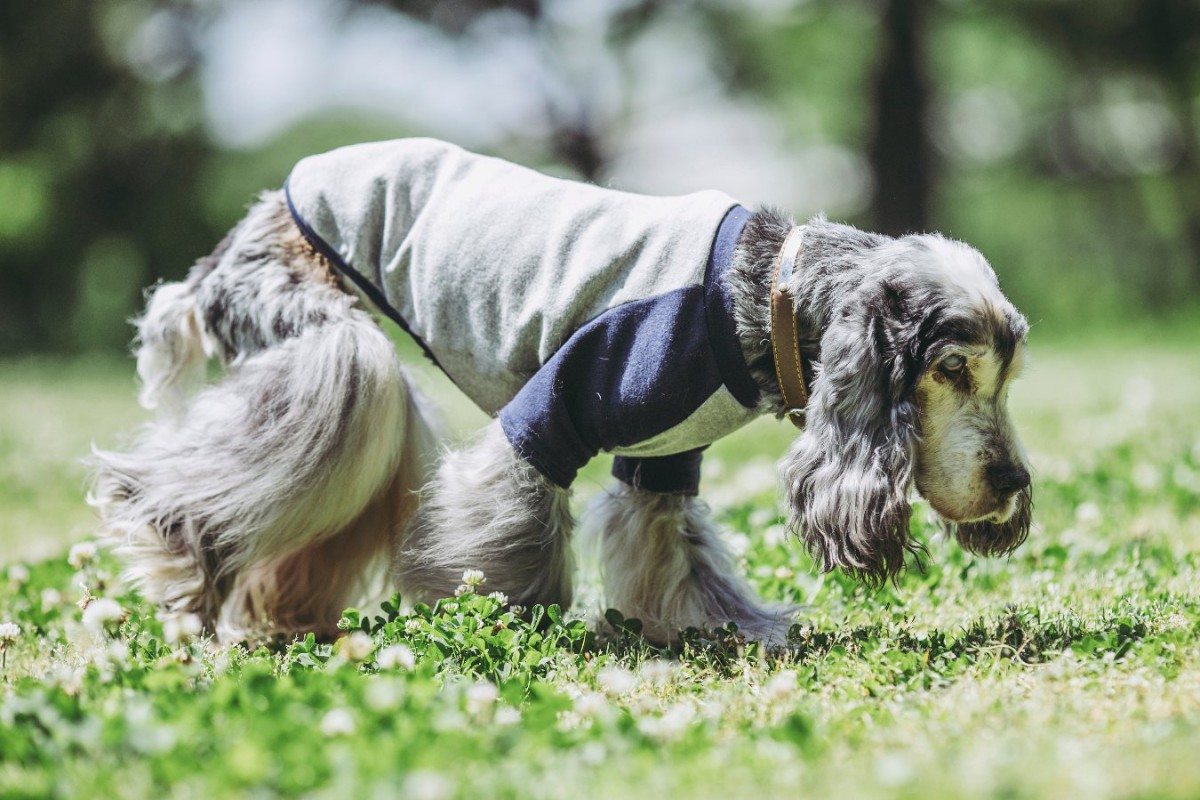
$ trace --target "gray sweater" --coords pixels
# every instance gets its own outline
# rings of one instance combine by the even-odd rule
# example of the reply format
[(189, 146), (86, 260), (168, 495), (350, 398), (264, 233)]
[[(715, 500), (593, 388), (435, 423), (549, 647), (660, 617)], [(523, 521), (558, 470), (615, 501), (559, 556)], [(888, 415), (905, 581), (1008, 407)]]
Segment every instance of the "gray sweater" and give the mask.
[[(710, 190), (679, 197), (648, 197), (555, 178), (435, 140), (409, 139), (347, 147), (300, 161), (285, 187), (292, 213), (304, 233), (379, 309), (393, 317), (474, 402), (499, 418), (512, 445), (557, 484), (568, 486), (578, 468), (600, 449), (639, 459), (617, 465), (631, 483), (685, 458), (689, 473), (698, 470), (698, 450), (754, 418), (757, 394), (738, 347), (722, 278), (747, 212), (727, 196)], [(670, 485), (668, 491), (694, 491), (695, 486)], [(646, 457), (676, 457), (650, 464)]]

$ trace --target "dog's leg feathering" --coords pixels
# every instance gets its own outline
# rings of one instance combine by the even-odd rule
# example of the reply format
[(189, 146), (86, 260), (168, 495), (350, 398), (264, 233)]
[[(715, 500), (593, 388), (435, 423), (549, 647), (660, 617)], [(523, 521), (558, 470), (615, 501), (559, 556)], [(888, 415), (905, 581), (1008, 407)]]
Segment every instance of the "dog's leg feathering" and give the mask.
[(679, 631), (688, 627), (711, 628), (732, 621), (749, 640), (783, 644), (796, 607), (765, 605), (736, 570), (732, 555), (722, 541), (705, 504), (693, 497), (645, 491), (620, 484), (594, 498), (583, 521), (586, 532), (599, 540), (607, 605), (643, 622), (643, 634), (654, 642), (673, 643)]
[[(184, 289), (169, 285), (169, 307), (185, 310), (180, 314), (156, 314), (157, 294), (147, 318), (185, 320), (185, 330), (201, 321), (230, 368), (227, 376), (190, 399), (180, 417), (151, 422), (129, 452), (94, 451), (91, 502), (100, 510), (106, 536), (125, 558), (128, 577), (151, 599), (171, 611), (195, 612), (226, 641), (271, 632), (333, 631), (339, 613), (377, 563), (383, 564), (411, 503), (406, 498), (426, 477), (406, 439), (425, 440), (426, 418), (409, 389), (389, 338), (367, 313), (329, 283), (313, 279), (315, 264), (297, 263), (298, 233), (288, 226), (286, 212), (276, 196), (256, 207), (219, 263), (200, 264)], [(172, 375), (174, 359), (190, 357), (190, 348), (167, 348), (161, 374)], [(322, 548), (337, 550), (338, 559), (320, 558)]]
[(445, 455), (432, 482), (423, 490), (420, 511), (397, 551), (394, 567), (395, 578), (408, 599), (426, 601), (453, 595), (466, 569), (479, 569), (486, 575), (485, 591), (502, 591), (512, 603), (523, 605), (556, 603), (565, 608), (571, 604), (573, 559), (569, 538), (573, 523), (569, 506), (570, 492), (553, 484), (514, 451), (497, 421), (493, 421), (474, 445)]
[[(150, 598), (173, 610), (198, 612), (210, 625), (220, 615), (223, 638), (235, 638), (259, 628), (286, 630), (332, 625), (337, 619), (306, 618), (308, 607), (283, 607), (272, 595), (287, 596), (281, 583), (303, 577), (265, 568), (345, 529), (394, 475), (406, 422), (403, 381), (388, 339), (365, 315), (361, 320), (311, 331), (246, 360), (222, 382), (197, 394), (180, 423), (151, 423), (131, 453), (95, 452), (97, 474), (92, 497), (129, 565), (132, 578)], [(242, 607), (221, 609), (231, 594), (242, 598)], [(329, 607), (311, 595), (306, 605)], [(322, 591), (335, 593), (331, 574)]]

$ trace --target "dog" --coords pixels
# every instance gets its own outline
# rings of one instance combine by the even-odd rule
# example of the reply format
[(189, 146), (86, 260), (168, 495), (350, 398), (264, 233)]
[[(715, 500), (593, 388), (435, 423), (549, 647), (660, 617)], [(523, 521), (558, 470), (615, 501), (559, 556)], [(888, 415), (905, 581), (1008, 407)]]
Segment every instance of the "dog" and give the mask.
[[(985, 555), (1008, 554), (1027, 537), (1033, 505), (1028, 464), (1007, 409), (1008, 389), (1024, 363), (1028, 324), (1002, 293), (992, 268), (976, 249), (937, 235), (884, 236), (815, 217), (802, 226), (770, 207), (751, 212), (717, 191), (660, 199), (562, 180), (433, 140), (411, 139), (347, 147), (299, 162), (282, 190), (264, 193), (212, 254), (198, 261), (184, 281), (153, 288), (136, 339), (141, 404), (158, 413), (126, 452), (93, 450), (92, 502), (134, 585), (168, 612), (194, 613), (224, 641), (311, 631), (331, 635), (343, 609), (385, 582), (415, 602), (453, 595), (466, 570), (477, 569), (514, 605), (570, 604), (573, 592), (570, 487), (578, 468), (599, 451), (613, 451), (616, 482), (587, 508), (583, 524), (599, 541), (607, 603), (643, 623), (646, 638), (670, 644), (681, 629), (734, 623), (748, 639), (782, 642), (796, 608), (763, 603), (742, 577), (697, 494), (703, 447), (764, 413), (792, 420), (800, 431), (779, 465), (791, 529), (824, 572), (838, 568), (871, 585), (893, 579), (922, 548), (910, 533), (910, 492), (919, 491), (965, 549)], [(399, 361), (380, 316), (394, 319), (472, 400), (496, 418), (466, 447), (442, 453), (439, 416)], [(208, 382), (212, 358), (225, 370)]]

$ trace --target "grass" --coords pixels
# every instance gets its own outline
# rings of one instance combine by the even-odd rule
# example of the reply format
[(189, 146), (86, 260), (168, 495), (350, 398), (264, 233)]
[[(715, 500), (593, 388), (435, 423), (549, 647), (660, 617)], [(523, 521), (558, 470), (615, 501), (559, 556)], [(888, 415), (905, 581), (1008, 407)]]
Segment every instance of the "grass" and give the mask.
[[(536, 609), (541, 626), (515, 616), (482, 587), (460, 599), (406, 611), (392, 604), (346, 614), (346, 637), (332, 644), (303, 640), (251, 651), (192, 640), (115, 582), (116, 564), (83, 548), (66, 551), (94, 525), (82, 498), (83, 472), (77, 461), (93, 438), (110, 445), (138, 418), (126, 364), (0, 363), (0, 621), (18, 624), (20, 635), (4, 644), (0, 686), (0, 797), (264, 795), (454, 797), (745, 797), (762, 795), (880, 797), (1200, 797), (1200, 417), (1200, 355), (1184, 337), (1140, 345), (1079, 343), (1040, 347), (1012, 402), (1036, 469), (1036, 527), (1027, 544), (1008, 561), (977, 560), (942, 539), (919, 511), (913, 524), (932, 551), (926, 571), (908, 570), (897, 586), (868, 593), (838, 575), (818, 576), (796, 545), (784, 540), (773, 493), (772, 463), (790, 436), (786, 423), (763, 421), (715, 446), (706, 462), (705, 489), (763, 596), (807, 603), (788, 653), (767, 653), (727, 630), (694, 633), (674, 652), (651, 649), (635, 636), (636, 623), (601, 613), (594, 579), (585, 574), (583, 598), (576, 609)], [(583, 497), (606, 482), (599, 463), (580, 482)], [(95, 597), (86, 618), (75, 604), (85, 591)], [(480, 419), (455, 407), (465, 430)]]

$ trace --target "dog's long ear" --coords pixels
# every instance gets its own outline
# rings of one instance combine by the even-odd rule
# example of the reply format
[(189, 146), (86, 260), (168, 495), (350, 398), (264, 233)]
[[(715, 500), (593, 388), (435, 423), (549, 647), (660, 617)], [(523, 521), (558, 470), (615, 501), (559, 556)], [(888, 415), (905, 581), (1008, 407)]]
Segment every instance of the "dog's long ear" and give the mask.
[(922, 549), (910, 538), (908, 493), (911, 485), (919, 419), (912, 395), (916, 366), (903, 291), (885, 278), (867, 282), (837, 308), (821, 339), (821, 361), (809, 402), (806, 426), (780, 465), (790, 506), (790, 528), (799, 535), (825, 572), (837, 566), (874, 585), (898, 575), (907, 553)]

